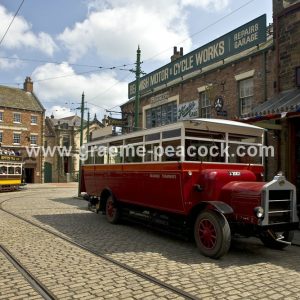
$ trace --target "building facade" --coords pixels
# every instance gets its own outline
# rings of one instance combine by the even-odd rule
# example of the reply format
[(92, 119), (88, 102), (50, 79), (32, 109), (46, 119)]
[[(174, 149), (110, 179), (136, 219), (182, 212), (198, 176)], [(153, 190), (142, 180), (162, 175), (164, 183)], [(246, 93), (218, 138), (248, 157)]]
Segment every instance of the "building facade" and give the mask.
[[(79, 164), (80, 134), (81, 118), (76, 115), (68, 117), (57, 119), (52, 115), (50, 117), (46, 117), (45, 122), (45, 142), (44, 147), (50, 150), (44, 158), (45, 162), (44, 166), (45, 170), (45, 182), (56, 182), (77, 181), (78, 178)], [(87, 121), (84, 120), (83, 135), (83, 143), (86, 143), (88, 138), (88, 134), (91, 135), (96, 130), (104, 126), (98, 121), (95, 114), (94, 119), (89, 124), (89, 131)]]
[(123, 115), (128, 121), (127, 128), (123, 131), (159, 126), (185, 119), (198, 117), (207, 118), (221, 118), (249, 122), (267, 129), (265, 138), (267, 145), (274, 146), (276, 156), (265, 160), (266, 169), (265, 176), (268, 181), (279, 171), (283, 171), (290, 180), (300, 189), (300, 159), (300, 135), (297, 117), (300, 110), (300, 81), (297, 86), (297, 71), (300, 79), (300, 1), (273, 0), (274, 19), (273, 26), (266, 26), (266, 17), (262, 16), (211, 42), (185, 55), (175, 47), (170, 63), (154, 71), (140, 79), (139, 94), (139, 123), (134, 125), (135, 99), (135, 82), (129, 84), (128, 91), (130, 100), (121, 107)]
[(30, 183), (43, 183), (43, 157), (41, 153), (32, 156), (27, 152), (26, 148), (43, 146), (44, 116), (45, 109), (39, 100), (33, 92), (33, 83), (29, 76), (25, 80), (23, 89), (13, 88), (4, 86), (0, 86), (0, 141), (2, 149), (9, 149), (15, 152), (19, 152), (23, 159), (24, 163), (23, 173), (25, 182)]

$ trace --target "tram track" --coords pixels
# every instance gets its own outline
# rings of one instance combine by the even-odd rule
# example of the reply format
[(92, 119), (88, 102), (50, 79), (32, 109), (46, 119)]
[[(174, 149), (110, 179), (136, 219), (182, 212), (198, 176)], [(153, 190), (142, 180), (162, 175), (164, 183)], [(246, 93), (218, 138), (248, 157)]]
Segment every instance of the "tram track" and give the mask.
[[(133, 268), (110, 257), (106, 255), (93, 250), (53, 231), (42, 226), (15, 213), (8, 210), (3, 207), (3, 204), (13, 199), (16, 199), (20, 197), (15, 196), (0, 202), (0, 210), (22, 221), (48, 233), (74, 246), (108, 262), (125, 270), (137, 276), (171, 292), (186, 299), (191, 300), (196, 300), (200, 299), (200, 298), (185, 291), (171, 285), (154, 277), (143, 272)], [(25, 272), (25, 279), (28, 275), (28, 282), (31, 278), (34, 285), (34, 280), (37, 286), (43, 287), (43, 285), (19, 263), (20, 269), (20, 273)], [(12, 260), (18, 261), (11, 255), (6, 256), (7, 258), (10, 256)], [(44, 298), (47, 299), (58, 299), (56, 298)], [(40, 193), (37, 190), (36, 193)], [(9, 253), (5, 248), (5, 249)]]
[(25, 279), (35, 291), (39, 294), (46, 300), (55, 300), (57, 299), (48, 288), (44, 285), (34, 276), (22, 265), (18, 259), (13, 256), (11, 252), (2, 245), (0, 243), (0, 253), (2, 253), (6, 258), (18, 271)]

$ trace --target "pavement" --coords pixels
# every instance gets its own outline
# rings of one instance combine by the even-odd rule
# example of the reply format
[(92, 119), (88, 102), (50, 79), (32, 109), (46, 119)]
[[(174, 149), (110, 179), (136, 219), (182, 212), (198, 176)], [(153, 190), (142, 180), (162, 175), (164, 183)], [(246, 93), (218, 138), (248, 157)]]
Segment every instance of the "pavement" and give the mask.
[[(37, 186), (18, 192), (0, 194), (0, 202), (10, 199), (3, 204), (5, 208), (44, 227), (63, 235), (96, 252), (107, 256), (189, 293), (198, 298), (207, 300), (212, 299), (300, 299), (300, 247), (290, 246), (281, 251), (267, 249), (258, 239), (234, 239), (227, 255), (218, 260), (212, 260), (201, 255), (193, 242), (188, 242), (138, 226), (126, 223), (115, 225), (108, 224), (102, 213), (98, 215), (87, 210), (87, 202), (72, 197), (77, 194), (76, 186), (48, 184)], [(72, 245), (37, 228), (0, 211), (0, 243), (12, 253), (26, 268), (52, 291), (58, 299), (181, 299), (177, 295), (157, 285), (139, 277), (88, 252)], [(9, 263), (0, 254), (0, 299), (41, 299), (35, 292)], [(298, 230), (295, 234), (295, 242), (300, 241), (300, 233)]]

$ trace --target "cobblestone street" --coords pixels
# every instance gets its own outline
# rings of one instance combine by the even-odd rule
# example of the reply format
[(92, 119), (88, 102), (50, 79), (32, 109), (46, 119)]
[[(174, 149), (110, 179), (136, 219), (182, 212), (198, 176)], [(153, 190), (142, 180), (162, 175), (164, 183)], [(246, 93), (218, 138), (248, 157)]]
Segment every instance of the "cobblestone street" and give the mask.
[[(73, 184), (63, 185), (46, 184), (30, 186), (23, 191), (0, 194), (0, 202), (5, 209), (68, 238), (77, 243), (95, 252), (118, 261), (176, 288), (184, 291), (198, 299), (300, 299), (300, 247), (289, 246), (283, 251), (266, 249), (258, 239), (235, 239), (228, 254), (219, 260), (212, 260), (201, 255), (193, 242), (188, 242), (135, 225), (128, 224), (114, 225), (108, 224), (104, 216), (87, 211), (87, 202), (76, 198), (77, 186)], [(0, 244), (10, 251), (26, 269), (42, 283), (59, 299), (184, 299), (177, 294), (169, 290), (99, 257), (88, 251), (75, 246), (45, 231), (0, 210)], [(0, 252), (0, 299), (42, 299), (39, 295)]]

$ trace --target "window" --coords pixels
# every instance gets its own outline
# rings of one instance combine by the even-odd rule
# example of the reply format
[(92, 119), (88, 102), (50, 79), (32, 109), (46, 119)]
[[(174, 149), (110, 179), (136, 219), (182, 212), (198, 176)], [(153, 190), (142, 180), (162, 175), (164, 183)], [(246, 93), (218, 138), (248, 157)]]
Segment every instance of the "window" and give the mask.
[(148, 128), (157, 127), (159, 126), (177, 122), (177, 102), (175, 101), (146, 110), (146, 127)]
[(209, 93), (203, 92), (199, 94), (200, 98), (200, 105), (201, 109), (200, 114), (202, 118), (211, 118), (211, 103), (208, 94)]
[(3, 113), (4, 112), (0, 111), (0, 122), (4, 121), (3, 120)]
[(21, 114), (19, 113), (14, 113), (13, 116), (13, 122), (16, 123), (21, 123)]
[(20, 144), (21, 138), (21, 134), (19, 133), (14, 133), (13, 136), (13, 143), (16, 144)]
[(0, 143), (4, 142), (3, 141), (3, 132), (0, 132)]
[(30, 135), (30, 144), (33, 145), (37, 145), (37, 135)]
[(37, 124), (37, 116), (32, 115), (31, 118), (31, 124)]
[(253, 84), (253, 78), (247, 78), (249, 79), (241, 80), (239, 83), (239, 90), (240, 110), (240, 114), (243, 115), (250, 113), (252, 108), (253, 95), (254, 91)]

